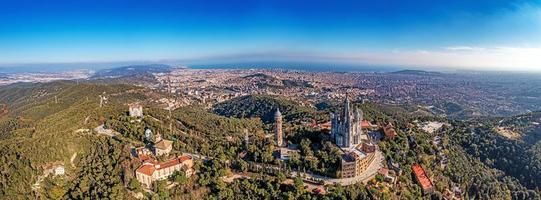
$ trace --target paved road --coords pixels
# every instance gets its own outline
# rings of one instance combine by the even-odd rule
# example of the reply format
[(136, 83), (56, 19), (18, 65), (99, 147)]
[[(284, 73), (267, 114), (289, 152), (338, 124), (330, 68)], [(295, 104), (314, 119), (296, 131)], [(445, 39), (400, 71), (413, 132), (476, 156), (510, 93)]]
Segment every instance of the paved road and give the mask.
[[(377, 173), (379, 169), (383, 167), (383, 163), (384, 159), (383, 154), (378, 150), (376, 152), (374, 160), (367, 169), (367, 170), (360, 175), (355, 177), (349, 178), (342, 178), (340, 179), (323, 176), (312, 174), (305, 174), (306, 177), (315, 178), (315, 179), (324, 180), (326, 184), (334, 184), (336, 183), (344, 186), (351, 185), (356, 183), (361, 182), (365, 183), (372, 179)], [(299, 173), (293, 172), (295, 176)]]
[[(326, 184), (334, 184), (336, 183), (344, 186), (351, 185), (356, 183), (361, 182), (365, 183), (372, 179), (383, 166), (384, 157), (381, 151), (378, 149), (375, 154), (374, 160), (367, 169), (367, 170), (360, 175), (352, 178), (344, 178), (340, 179), (323, 176), (314, 174), (304, 173), (305, 180), (309, 180), (310, 178), (320, 180), (324, 180)], [(204, 156), (199, 154), (183, 153), (197, 159), (201, 159), (206, 160), (212, 159), (212, 157)], [(293, 170), (290, 174), (294, 177), (301, 175), (303, 172)], [(265, 167), (271, 167), (276, 169), (280, 169), (275, 166), (267, 166)], [(258, 167), (264, 167), (260, 164), (257, 164)]]
[(104, 125), (101, 125), (99, 126), (95, 128), (94, 127), (94, 131), (98, 133), (99, 134), (108, 135), (106, 136), (114, 137), (118, 135), (119, 135), (121, 134), (111, 129), (106, 129), (105, 130)]

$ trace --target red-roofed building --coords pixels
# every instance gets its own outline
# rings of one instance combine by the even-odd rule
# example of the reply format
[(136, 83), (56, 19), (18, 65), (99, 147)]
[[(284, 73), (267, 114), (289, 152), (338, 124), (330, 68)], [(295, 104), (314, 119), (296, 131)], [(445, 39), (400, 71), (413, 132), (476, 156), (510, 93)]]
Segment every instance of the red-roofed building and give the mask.
[(418, 164), (414, 164), (412, 167), (413, 173), (414, 171), (415, 178), (417, 182), (421, 187), (424, 193), (429, 193), (433, 192), (433, 187), (434, 187), (432, 182), (428, 177), (425, 171), (422, 167), (422, 166)]
[(378, 170), (378, 174), (382, 175), (384, 179), (384, 181), (388, 182), (392, 184), (394, 184), (396, 180), (396, 176), (395, 172), (386, 168), (382, 168)]
[(313, 120), (312, 126), (313, 128), (317, 128), (327, 130), (331, 130), (331, 121), (329, 121), (322, 123), (317, 123), (314, 121)]
[(150, 188), (153, 181), (161, 180), (165, 180), (170, 176), (176, 171), (180, 171), (184, 166), (186, 170), (186, 176), (190, 176), (193, 172), (192, 168), (194, 164), (192, 159), (188, 156), (180, 156), (180, 157), (160, 163), (157, 163), (152, 161), (144, 162), (136, 171), (136, 176), (138, 181), (145, 187)]
[(151, 154), (152, 154), (148, 149), (144, 147), (140, 147), (135, 149), (136, 154), (139, 159), (144, 162), (153, 160), (152, 159)]
[(396, 132), (393, 125), (389, 122), (383, 129), (385, 137), (393, 140), (396, 136)]
[(363, 120), (362, 119), (361, 124), (362, 129), (371, 129), (375, 127), (371, 124), (371, 122), (367, 120)]

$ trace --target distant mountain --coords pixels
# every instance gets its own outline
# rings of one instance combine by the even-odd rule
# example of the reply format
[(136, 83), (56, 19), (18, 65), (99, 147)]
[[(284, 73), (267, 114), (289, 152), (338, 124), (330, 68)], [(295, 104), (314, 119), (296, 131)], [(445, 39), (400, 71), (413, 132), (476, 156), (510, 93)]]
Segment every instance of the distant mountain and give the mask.
[(0, 79), (7, 79), (10, 77), (5, 73), (1, 73), (0, 71)]
[(115, 78), (132, 76), (139, 75), (143, 75), (151, 73), (162, 73), (169, 72), (171, 68), (171, 67), (167, 65), (157, 64), (152, 64), (150, 65), (137, 65), (125, 66), (116, 68), (108, 69), (101, 70), (97, 72), (91, 77), (92, 79), (109, 78)]
[(414, 75), (442, 75), (442, 73), (438, 72), (429, 71), (419, 70), (399, 70), (401, 71), (390, 72), (390, 74), (397, 74)]

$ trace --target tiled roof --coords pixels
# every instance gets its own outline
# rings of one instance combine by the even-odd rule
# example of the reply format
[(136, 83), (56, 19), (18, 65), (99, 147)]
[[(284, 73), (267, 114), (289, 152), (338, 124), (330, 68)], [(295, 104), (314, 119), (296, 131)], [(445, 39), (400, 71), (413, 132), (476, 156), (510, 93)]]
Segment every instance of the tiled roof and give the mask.
[(139, 167), (136, 171), (140, 173), (144, 174), (148, 176), (152, 176), (152, 175), (156, 169), (155, 169), (154, 165), (150, 164), (143, 164), (143, 165)]
[(414, 164), (412, 167), (412, 169), (419, 183), (423, 189), (424, 190), (428, 190), (432, 188), (433, 186), (432, 182), (430, 180), (427, 176), (426, 173), (422, 167), (418, 164)]
[(393, 125), (390, 122), (388, 125), (384, 127), (384, 132), (387, 137), (394, 137), (396, 134), (396, 132)]
[(183, 163), (183, 162), (191, 159), (191, 157), (187, 156), (180, 156), (180, 157), (170, 160), (160, 163), (153, 162), (155, 163), (148, 162), (139, 167), (136, 171), (143, 174), (150, 176), (154, 173), (154, 171), (163, 169), (178, 165)]
[(387, 168), (380, 168), (382, 169), (378, 170), (378, 173), (384, 175), (384, 176), (388, 175), (389, 171)]
[(164, 140), (166, 139), (162, 140), (155, 145), (155, 148), (161, 149), (163, 150), (168, 148), (171, 147), (171, 146), (173, 142), (169, 140)]
[(361, 123), (361, 127), (364, 129), (368, 129), (372, 127), (372, 125), (369, 121), (365, 120), (362, 120)]

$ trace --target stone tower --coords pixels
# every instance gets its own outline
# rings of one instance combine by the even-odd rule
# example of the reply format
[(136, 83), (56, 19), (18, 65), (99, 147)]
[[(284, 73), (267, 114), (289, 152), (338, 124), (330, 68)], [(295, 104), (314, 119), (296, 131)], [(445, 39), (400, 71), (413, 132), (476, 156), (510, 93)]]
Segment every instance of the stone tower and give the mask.
[(281, 112), (277, 109), (274, 116), (275, 122), (275, 135), (276, 145), (280, 147), (283, 147), (284, 143), (283, 138), (282, 121), (282, 117)]

